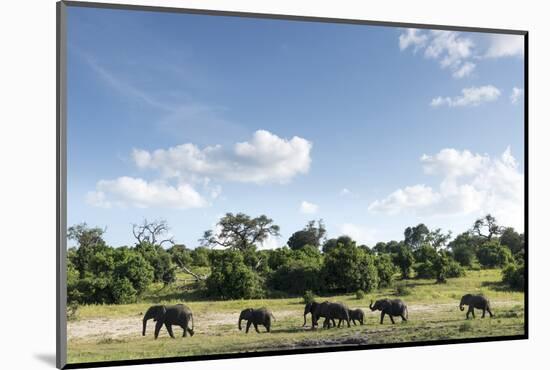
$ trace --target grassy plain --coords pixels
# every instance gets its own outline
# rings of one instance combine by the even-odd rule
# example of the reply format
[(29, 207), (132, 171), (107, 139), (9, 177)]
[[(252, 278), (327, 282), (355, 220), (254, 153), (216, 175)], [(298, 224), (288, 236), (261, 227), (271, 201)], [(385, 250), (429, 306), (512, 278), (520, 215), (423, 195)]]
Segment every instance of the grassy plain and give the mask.
[[(201, 299), (186, 280), (188, 276), (178, 275), (179, 283), (168, 287), (152, 286), (139, 303), (124, 305), (91, 305), (79, 307), (78, 318), (68, 323), (68, 363), (197, 355), (259, 351), (334, 345), (374, 344), (425, 341), (447, 339), (518, 335), (524, 334), (524, 293), (506, 290), (500, 283), (501, 277), (500, 270), (467, 271), (466, 277), (451, 279), (445, 284), (435, 284), (433, 280), (416, 279), (396, 282), (394, 286), (381, 289), (358, 301), (354, 294), (319, 298), (345, 303), (351, 308), (362, 308), (366, 314), (366, 325), (310, 331), (309, 327), (303, 328), (303, 307), (302, 298), (213, 301)], [(176, 339), (171, 339), (163, 327), (158, 340), (153, 339), (154, 322), (150, 321), (146, 337), (141, 336), (141, 321), (143, 313), (153, 303), (174, 304), (184, 302), (194, 311), (195, 336), (183, 338), (181, 329), (175, 328)], [(260, 326), (260, 334), (254, 332), (253, 327), (249, 333), (239, 332), (237, 326), (238, 312), (247, 307), (266, 307), (272, 310), (276, 318), (271, 333), (266, 333), (264, 328)], [(383, 325), (379, 323), (380, 313), (368, 310), (369, 301), (383, 297), (399, 297), (407, 303), (409, 308), (409, 322), (402, 322), (398, 318), (393, 326), (387, 316)], [(481, 312), (477, 312), (476, 319), (465, 321), (465, 313), (458, 309), (459, 298), (466, 293), (484, 293), (491, 301), (496, 317), (481, 319)], [(406, 286), (399, 290), (409, 294), (399, 295), (396, 286)]]

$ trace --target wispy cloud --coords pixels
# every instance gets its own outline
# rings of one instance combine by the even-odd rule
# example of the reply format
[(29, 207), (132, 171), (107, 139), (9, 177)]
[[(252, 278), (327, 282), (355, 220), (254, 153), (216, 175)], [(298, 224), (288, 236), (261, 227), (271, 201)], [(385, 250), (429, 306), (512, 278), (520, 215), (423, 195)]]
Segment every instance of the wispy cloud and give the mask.
[(517, 104), (523, 96), (524, 94), (524, 90), (520, 88), (516, 87), (513, 87), (512, 92), (510, 95), (510, 100), (512, 103), (513, 104)]
[(520, 35), (491, 35), (489, 47), (484, 57), (490, 58), (513, 57), (523, 57), (524, 53), (524, 37)]
[(462, 89), (462, 95), (451, 97), (445, 97), (439, 96), (431, 100), (430, 106), (437, 107), (446, 105), (450, 107), (456, 107), (477, 106), (483, 103), (492, 102), (498, 99), (501, 94), (499, 89), (491, 85), (486, 85), (486, 86), (466, 88)]
[(300, 205), (300, 212), (306, 214), (313, 214), (318, 212), (319, 207), (317, 204), (311, 203), (307, 201), (302, 201)]

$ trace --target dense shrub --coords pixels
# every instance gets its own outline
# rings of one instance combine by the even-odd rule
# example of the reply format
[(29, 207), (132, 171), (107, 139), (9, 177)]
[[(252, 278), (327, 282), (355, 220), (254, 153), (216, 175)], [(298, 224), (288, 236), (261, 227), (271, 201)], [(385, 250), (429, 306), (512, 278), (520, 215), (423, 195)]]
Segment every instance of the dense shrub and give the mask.
[(391, 254), (380, 254), (375, 257), (376, 261), (376, 265), (379, 279), (379, 287), (385, 287), (390, 286), (393, 282), (395, 275), (399, 270), (397, 266), (393, 262)]
[(452, 258), (451, 254), (445, 251), (438, 251), (431, 258), (415, 265), (416, 275), (417, 278), (424, 278), (429, 279), (434, 278), (441, 283), (445, 282), (447, 278), (451, 278), (463, 276), (465, 273), (464, 268), (456, 261)]
[(398, 243), (392, 250), (392, 258), (394, 263), (399, 269), (401, 273), (402, 277), (406, 279), (410, 277), (412, 268), (415, 262), (415, 260), (412, 249), (408, 246), (403, 243)]
[(513, 258), (510, 249), (501, 245), (497, 240), (493, 239), (482, 244), (479, 248), (477, 255), (480, 264), (484, 267), (503, 267), (513, 262)]
[(207, 290), (210, 295), (222, 299), (242, 299), (260, 298), (265, 295), (262, 278), (245, 263), (241, 252), (237, 251), (227, 250), (220, 253), (211, 254), (210, 259), (210, 263), (212, 267), (210, 276), (207, 278), (206, 283)]
[(326, 285), (329, 290), (345, 292), (352, 292), (360, 289), (366, 292), (370, 292), (379, 287), (379, 279), (376, 264), (375, 256), (365, 253), (365, 251), (355, 246), (355, 244), (349, 245), (340, 244), (332, 249), (325, 256), (323, 269)]
[(210, 251), (208, 248), (204, 247), (197, 247), (191, 252), (191, 256), (193, 260), (193, 265), (195, 266), (202, 267), (206, 267), (210, 266), (210, 261), (209, 254), (210, 256)]
[(504, 268), (502, 272), (503, 276), (503, 282), (509, 285), (513, 289), (523, 291), (525, 287), (524, 264), (510, 264)]
[(356, 291), (355, 295), (357, 300), (361, 300), (365, 298), (365, 293), (364, 291), (359, 289), (359, 290)]
[(270, 273), (268, 280), (268, 286), (272, 289), (283, 291), (293, 294), (302, 294), (308, 290), (316, 292), (320, 292), (324, 285), (324, 281), (322, 273), (322, 264), (323, 258), (318, 249), (312, 246), (306, 246), (299, 250), (282, 252), (275, 252), (271, 257), (277, 261), (278, 266), (274, 271)]

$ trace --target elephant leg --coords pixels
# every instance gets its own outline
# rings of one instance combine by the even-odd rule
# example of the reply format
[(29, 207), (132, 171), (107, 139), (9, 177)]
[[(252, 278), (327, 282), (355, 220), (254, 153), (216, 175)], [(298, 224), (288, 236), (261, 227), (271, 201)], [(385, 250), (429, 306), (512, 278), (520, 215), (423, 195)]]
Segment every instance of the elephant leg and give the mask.
[(175, 337), (172, 330), (172, 326), (170, 324), (166, 323), (165, 322), (165, 326), (171, 338), (175, 338)]
[(355, 327), (357, 325), (355, 319), (352, 320), (352, 321)]
[(323, 322), (323, 328), (329, 328), (330, 330), (330, 320), (328, 318), (324, 318), (326, 319)]
[(340, 328), (343, 320), (341, 319), (339, 319), (338, 326), (338, 328)]
[(382, 310), (380, 324), (383, 324), (384, 316), (385, 316), (385, 312), (383, 311)]
[(487, 308), (488, 314), (489, 312), (490, 317), (493, 317), (494, 316), (490, 309), (491, 308)]
[(481, 318), (484, 318), (486, 313), (486, 309), (484, 307), (483, 309)]
[(472, 313), (471, 311), (472, 314), (472, 316), (475, 320), (475, 313), (474, 308), (472, 308)]
[(270, 330), (270, 325), (264, 325), (266, 329), (266, 330), (269, 334)]
[[(333, 327), (336, 327), (336, 324), (334, 318), (330, 319), (332, 320)], [(330, 322), (329, 323), (330, 325)]]
[(394, 323), (395, 325), (395, 322), (392, 315), (389, 315), (390, 319), (393, 325)]
[(260, 332), (258, 328), (258, 324), (257, 323), (253, 323), (255, 330), (257, 333), (261, 333)]
[(163, 324), (163, 322), (161, 321), (157, 321), (157, 322), (155, 326), (154, 338), (157, 339), (161, 328)]
[(402, 314), (400, 315), (403, 321), (407, 321), (406, 316), (405, 318), (404, 314)]
[(247, 321), (246, 329), (246, 333), (250, 332), (249, 331), (249, 329), (252, 323), (251, 321)]

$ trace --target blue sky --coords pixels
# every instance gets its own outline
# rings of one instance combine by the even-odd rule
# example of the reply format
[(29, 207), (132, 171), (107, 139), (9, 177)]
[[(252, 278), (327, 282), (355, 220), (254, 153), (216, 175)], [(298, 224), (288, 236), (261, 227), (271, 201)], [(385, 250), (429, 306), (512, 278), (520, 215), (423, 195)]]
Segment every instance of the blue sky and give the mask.
[(115, 246), (133, 243), (131, 225), (144, 219), (167, 219), (176, 241), (194, 248), (204, 230), (211, 229), (225, 212), (244, 212), (252, 216), (266, 214), (281, 226), (281, 239), (268, 241), (264, 247), (283, 246), (290, 235), (312, 219), (324, 218), (330, 238), (346, 233), (368, 246), (377, 241), (400, 240), (405, 227), (422, 223), (458, 233), (470, 227), (476, 217), (491, 212), (503, 223), (523, 231), (523, 64), (523, 37), (352, 25), (68, 7), (68, 225), (85, 222), (93, 226), (107, 227), (106, 240)]

